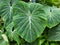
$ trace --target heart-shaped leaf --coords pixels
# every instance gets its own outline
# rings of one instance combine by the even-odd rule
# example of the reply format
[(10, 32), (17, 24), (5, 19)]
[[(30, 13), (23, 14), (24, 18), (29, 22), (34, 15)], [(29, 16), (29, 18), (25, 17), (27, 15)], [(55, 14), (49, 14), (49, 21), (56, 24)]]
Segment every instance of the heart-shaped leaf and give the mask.
[(13, 27), (14, 23), (10, 23), (6, 28), (7, 29), (6, 33), (10, 40), (11, 41), (15, 40), (16, 41), (18, 45), (20, 45), (20, 39), (18, 33), (17, 35), (17, 31), (15, 31)]
[(48, 40), (51, 41), (60, 41), (60, 24), (55, 27), (49, 30), (48, 31)]
[(47, 20), (47, 27), (51, 28), (55, 26), (60, 23), (60, 9), (59, 9), (56, 7), (45, 6), (44, 9), (46, 13), (47, 17), (46, 16)]
[[(17, 41), (18, 45), (19, 45), (20, 42), (19, 37), (17, 34), (18, 33), (14, 31), (14, 33), (12, 30), (13, 26), (12, 22), (13, 14), (13, 8), (17, 1), (18, 2), (20, 0), (0, 0), (0, 16), (4, 23), (4, 27), (6, 30), (7, 35), (9, 38), (9, 39)], [(0, 27), (1, 27), (1, 26), (0, 25)]]
[(37, 3), (29, 3), (21, 2), (21, 1), (17, 3), (13, 9), (14, 11), (12, 12), (15, 12), (13, 18), (13, 19), (15, 30), (17, 30), (17, 33), (24, 39), (28, 42), (32, 42), (33, 41), (41, 35), (44, 30), (46, 26), (46, 23), (45, 18), (46, 20), (44, 10), (42, 10), (43, 6)]
[(6, 0), (7, 1), (1, 0), (2, 4), (0, 7), (0, 15), (4, 21), (5, 25), (8, 25), (11, 21), (12, 18), (11, 11), (10, 1)]
[(10, 1), (12, 0), (0, 0), (0, 15), (2, 18), (4, 22), (6, 28), (7, 24), (8, 26), (10, 22), (11, 23), (13, 15), (13, 8), (15, 4), (18, 0), (13, 1), (15, 0)]

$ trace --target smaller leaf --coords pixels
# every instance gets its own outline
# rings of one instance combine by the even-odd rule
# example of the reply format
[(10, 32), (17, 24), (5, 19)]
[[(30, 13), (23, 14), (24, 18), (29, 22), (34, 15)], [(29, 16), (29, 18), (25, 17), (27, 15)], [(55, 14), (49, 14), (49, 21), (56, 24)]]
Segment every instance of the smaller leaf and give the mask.
[(16, 41), (18, 45), (20, 45), (21, 42), (18, 34), (17, 35), (17, 31), (13, 29), (14, 23), (13, 22), (11, 23), (6, 27), (7, 31), (6, 33), (11, 41), (15, 40)]
[(48, 31), (48, 41), (60, 41), (60, 24), (55, 27), (49, 30)]
[(60, 9), (57, 9), (59, 8), (52, 6), (54, 7), (46, 6), (45, 5), (44, 10), (46, 14), (45, 13), (47, 20), (47, 27), (51, 28), (55, 26), (60, 23)]

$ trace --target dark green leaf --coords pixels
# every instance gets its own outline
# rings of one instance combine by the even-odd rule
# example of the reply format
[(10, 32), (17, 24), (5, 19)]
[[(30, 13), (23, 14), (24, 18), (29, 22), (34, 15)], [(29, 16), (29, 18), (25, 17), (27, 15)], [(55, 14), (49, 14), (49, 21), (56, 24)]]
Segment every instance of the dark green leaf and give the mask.
[(46, 20), (44, 11), (42, 9), (43, 6), (41, 4), (35, 3), (28, 3), (30, 4), (23, 2), (18, 2), (13, 9), (15, 13), (14, 12), (14, 17), (13, 18), (15, 30), (17, 30), (17, 33), (24, 39), (28, 42), (32, 42), (33, 41), (40, 36), (43, 32), (46, 26), (46, 21), (44, 20)]
[(60, 23), (60, 9), (56, 7), (53, 7), (45, 6), (44, 9), (46, 13), (47, 18), (46, 16), (47, 20), (47, 27), (51, 28), (55, 26)]
[(48, 40), (51, 41), (60, 41), (60, 23), (59, 25), (55, 27), (48, 31)]

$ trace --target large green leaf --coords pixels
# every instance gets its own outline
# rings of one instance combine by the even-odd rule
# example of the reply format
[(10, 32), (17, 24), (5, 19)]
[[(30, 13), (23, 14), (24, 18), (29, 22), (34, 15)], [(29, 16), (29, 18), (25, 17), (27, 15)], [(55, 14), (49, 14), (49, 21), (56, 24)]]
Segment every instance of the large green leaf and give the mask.
[(10, 40), (11, 41), (15, 40), (16, 41), (18, 45), (20, 45), (21, 41), (20, 43), (20, 39), (18, 35), (16, 30), (13, 29), (13, 24), (14, 26), (13, 22), (11, 23), (6, 27), (7, 31), (6, 33)]
[(13, 18), (14, 26), (14, 27), (18, 34), (24, 39), (28, 42), (32, 42), (33, 41), (41, 35), (44, 30), (46, 26), (46, 21), (44, 20), (46, 20), (44, 11), (42, 10), (43, 6), (41, 4), (35, 3), (28, 3), (22, 2), (18, 2), (13, 9), (14, 11), (13, 10), (14, 14)]
[[(0, 16), (4, 23), (4, 27), (6, 30), (7, 35), (9, 38), (9, 39), (17, 41), (18, 45), (19, 45), (20, 41), (18, 36), (17, 33), (18, 32), (13, 31), (15, 32), (12, 31), (13, 25), (12, 24), (13, 12), (13, 8), (17, 1), (18, 2), (20, 0), (0, 0)], [(1, 27), (1, 26), (0, 25), (0, 27)], [(0, 41), (1, 41), (1, 40), (0, 39)]]
[(4, 22), (5, 26), (10, 25), (8, 24), (12, 21), (13, 13), (13, 8), (16, 2), (20, 0), (14, 0), (16, 1), (12, 0), (0, 0), (0, 15), (2, 18)]
[(57, 26), (53, 28), (48, 31), (48, 40), (51, 41), (60, 41), (60, 24), (58, 25)]
[(51, 28), (55, 26), (60, 23), (60, 9), (57, 9), (59, 8), (52, 6), (54, 7), (46, 6), (45, 5), (44, 9), (46, 13), (47, 17), (46, 16), (47, 20), (47, 27)]
[(5, 26), (7, 26), (11, 21), (12, 17), (11, 13), (12, 15), (12, 9), (10, 5), (10, 0), (0, 0), (1, 4), (0, 5), (0, 15), (2, 18), (4, 22)]

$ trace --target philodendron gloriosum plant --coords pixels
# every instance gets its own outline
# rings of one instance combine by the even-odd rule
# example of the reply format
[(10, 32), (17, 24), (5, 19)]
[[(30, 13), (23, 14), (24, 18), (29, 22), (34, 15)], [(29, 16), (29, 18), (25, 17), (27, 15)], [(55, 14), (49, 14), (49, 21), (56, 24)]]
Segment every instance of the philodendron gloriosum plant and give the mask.
[[(28, 3), (18, 0), (0, 0), (0, 45), (10, 45), (10, 43), (9, 42), (14, 40), (15, 41), (16, 41), (18, 45), (20, 45), (21, 42), (19, 41), (21, 40), (20, 37), (24, 39), (26, 41), (30, 43), (33, 42), (38, 38), (39, 38), (47, 26), (50, 30), (49, 29), (48, 34), (45, 36), (48, 36), (47, 40), (50, 41), (60, 41), (60, 25), (58, 25), (60, 22), (60, 9), (54, 6), (52, 7), (45, 5), (40, 4), (38, 3), (34, 3), (30, 2)], [(3, 25), (2, 23), (3, 21)], [(56, 26), (57, 25), (59, 26)]]

